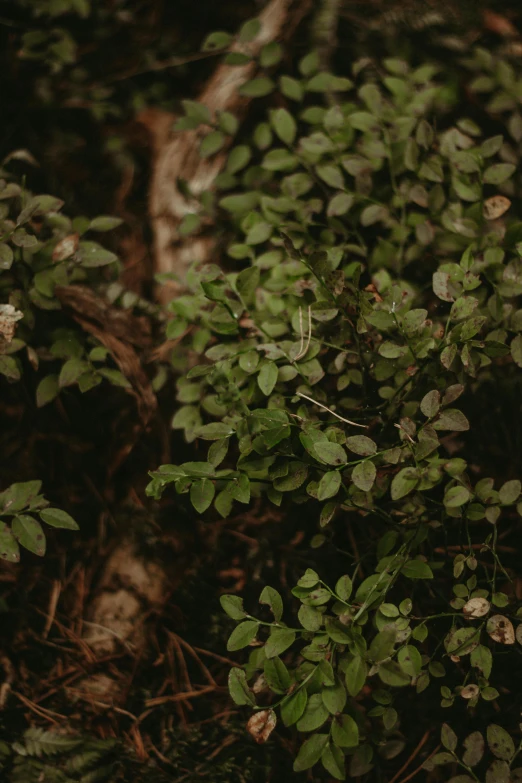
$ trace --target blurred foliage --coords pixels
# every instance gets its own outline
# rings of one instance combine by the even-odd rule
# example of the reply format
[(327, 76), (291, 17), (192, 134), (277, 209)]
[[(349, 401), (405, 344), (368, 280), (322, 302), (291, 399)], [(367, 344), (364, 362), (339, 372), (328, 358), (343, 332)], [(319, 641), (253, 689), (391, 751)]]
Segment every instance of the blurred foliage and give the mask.
[[(243, 63), (259, 27), (254, 4), (90, 2), (83, 0), (4, 2), (1, 14), (0, 249), (0, 359), (4, 457), (0, 556), (15, 562), (22, 545), (33, 583), (39, 576), (31, 556), (45, 553), (42, 523), (72, 530), (85, 520), (73, 546), (79, 559), (83, 542), (97, 533), (92, 509), (133, 492), (169, 527), (171, 515), (220, 529), (223, 519), (256, 517), (255, 546), (246, 559), (233, 548), (215, 554), (214, 568), (235, 575), (241, 562), (246, 581), (221, 599), (224, 611), (237, 623), (227, 642), (228, 653), (250, 652), (229, 674), (229, 690), (240, 714), (249, 707), (248, 737), (233, 707), (232, 720), (212, 720), (212, 705), (195, 708), (207, 727), (161, 729), (161, 755), (142, 761), (106, 742), (33, 727), (0, 746), (0, 760), (11, 780), (88, 781), (117, 779), (259, 781), (288, 779), (290, 749), (296, 774), (311, 768), (320, 779), (366, 776), (367, 780), (391, 779), (410, 754), (420, 753), (428, 779), (498, 783), (518, 779), (521, 618), (519, 537), (521, 504), (522, 231), (519, 164), (522, 150), (522, 75), (515, 3), (505, 5), (506, 16), (484, 22), (489, 3), (340, 3), (338, 40), (320, 54), (308, 20), (288, 47), (272, 41), (261, 50), (254, 75), (239, 91), (252, 102), (244, 125), (227, 112), (213, 116), (197, 99), (199, 88), (218, 62)], [(227, 162), (214, 187), (180, 226), (188, 240), (210, 225), (216, 229), (219, 263), (189, 270), (186, 292), (164, 309), (124, 288), (118, 249), (126, 207), (143, 220), (150, 151), (137, 128), (141, 111), (149, 106), (178, 113), (173, 131), (202, 130), (200, 153), (206, 160), (227, 149)], [(161, 419), (170, 419), (173, 393), (176, 461), (152, 470), (146, 500), (143, 483), (166, 449), (163, 434), (142, 435), (150, 420), (135, 404), (136, 382), (109, 341), (62, 298), (68, 287), (102, 299), (123, 330), (140, 328), (145, 381), (159, 398)], [(226, 618), (215, 614), (221, 582), (207, 570), (178, 591), (190, 638), (225, 654)], [(126, 204), (116, 195), (126, 169), (134, 182)], [(432, 725), (441, 725), (442, 751), (425, 759), (438, 743)], [(237, 31), (246, 53), (230, 53)], [(151, 684), (131, 695), (140, 706)], [(152, 524), (143, 539), (160, 535)]]

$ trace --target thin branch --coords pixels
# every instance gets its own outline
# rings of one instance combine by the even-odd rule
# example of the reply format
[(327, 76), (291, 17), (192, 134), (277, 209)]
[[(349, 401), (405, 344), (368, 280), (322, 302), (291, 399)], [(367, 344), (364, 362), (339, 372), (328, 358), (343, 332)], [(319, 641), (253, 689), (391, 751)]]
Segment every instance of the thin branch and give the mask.
[(330, 413), (331, 414), (338, 419), (350, 425), (362, 428), (367, 429), (367, 425), (358, 424), (341, 416), (326, 406), (310, 397), (300, 392), (296, 392), (297, 396), (305, 399)]

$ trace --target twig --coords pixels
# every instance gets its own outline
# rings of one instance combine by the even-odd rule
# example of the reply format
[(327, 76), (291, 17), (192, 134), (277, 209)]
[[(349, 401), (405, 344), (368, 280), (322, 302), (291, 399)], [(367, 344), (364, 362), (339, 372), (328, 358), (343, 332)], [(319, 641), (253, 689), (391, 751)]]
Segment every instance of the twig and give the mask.
[(48, 611), (45, 626), (42, 633), (42, 638), (46, 640), (53, 624), (59, 599), (61, 591), (61, 584), (59, 580), (53, 580), (53, 585), (49, 601)]
[(294, 357), (294, 362), (296, 362), (300, 359), (305, 356), (308, 351), (310, 345), (312, 334), (311, 310), (311, 306), (308, 306), (308, 333), (306, 347), (304, 343), (304, 333), (303, 324), (302, 309), (303, 308), (299, 307), (299, 318), (300, 336), (301, 340), (300, 347), (298, 354)]
[(157, 706), (168, 703), (174, 703), (184, 701), (192, 698), (196, 698), (217, 690), (216, 686), (211, 686), (209, 685), (197, 690), (179, 693), (177, 694), (152, 698), (145, 701), (145, 706), (148, 707)]
[(8, 657), (3, 654), (0, 658), (0, 664), (3, 668), (5, 673), (5, 679), (0, 688), (0, 710), (4, 709), (8, 697), (13, 683), (15, 679), (15, 670), (13, 665)]
[[(406, 783), (414, 777), (418, 773), (423, 769), (425, 763), (440, 750), (441, 745), (439, 744), (423, 763), (418, 766), (414, 771), (400, 781), (400, 783)], [(391, 783), (397, 779), (393, 778), (390, 782)], [(409, 758), (407, 763), (408, 765), (410, 760)], [(413, 754), (412, 758), (415, 756)]]
[(195, 647), (193, 649), (199, 653), (206, 655), (228, 665), (232, 665), (233, 667), (237, 667), (241, 668), (237, 661), (233, 661), (225, 657), (219, 655), (210, 651), (205, 650), (201, 648)]
[[(185, 648), (191, 657), (196, 661), (206, 677), (210, 684), (217, 687), (217, 684), (215, 680), (209, 670), (199, 657), (193, 647), (180, 637), (176, 634), (172, 634), (177, 640), (180, 645)], [(169, 631), (169, 636), (171, 633)]]
[(33, 702), (28, 699), (21, 694), (15, 691), (11, 693), (32, 711), (52, 723), (57, 724), (58, 722), (55, 718), (62, 720), (66, 720), (66, 716), (38, 706)]
[(358, 424), (341, 416), (326, 406), (310, 397), (300, 392), (296, 392), (297, 396), (305, 399), (330, 413), (335, 417), (340, 420), (350, 425), (362, 428), (367, 429), (367, 425)]

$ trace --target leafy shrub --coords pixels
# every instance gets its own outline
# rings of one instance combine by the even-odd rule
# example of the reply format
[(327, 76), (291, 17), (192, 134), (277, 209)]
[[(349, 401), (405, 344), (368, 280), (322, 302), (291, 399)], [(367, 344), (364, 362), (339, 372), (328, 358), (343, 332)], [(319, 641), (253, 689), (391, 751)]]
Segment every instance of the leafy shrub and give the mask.
[[(197, 231), (204, 215), (219, 216), (232, 238), (227, 255), (245, 268), (228, 273), (213, 265), (190, 271), (187, 294), (172, 303), (167, 335), (180, 336), (191, 326), (184, 344), (203, 359), (178, 381), (179, 408), (171, 424), (189, 441), (210, 441), (206, 459), (161, 467), (152, 473), (148, 493), (158, 499), (170, 484), (202, 514), (212, 507), (225, 518), (235, 505), (262, 498), (291, 514), (295, 505), (309, 504), (315, 509), (319, 528), (311, 547), (319, 547), (351, 518), (365, 526), (366, 551), (353, 556), (354, 570), (334, 581), (308, 568), (291, 592), (300, 606), (296, 615), (272, 586), (264, 589), (259, 600), (272, 614), (252, 615), (238, 596), (222, 596), (223, 609), (238, 623), (227, 644), (230, 652), (252, 647), (246, 665), (229, 673), (232, 700), (255, 709), (248, 728), (262, 742), (280, 720), (305, 736), (293, 769), (301, 772), (320, 762), (333, 778), (345, 779), (345, 755), (353, 778), (398, 755), (406, 746), (399, 727), (407, 710), (420, 710), (411, 695), (440, 690), (441, 706), (458, 716), (463, 705), (489, 723), (490, 702), (507, 703), (514, 695), (504, 686), (506, 665), (516, 666), (522, 641), (522, 611), (513, 593), (500, 589), (499, 578), (512, 580), (498, 554), (499, 526), (522, 515), (520, 479), (493, 477), (463, 450), (476, 395), (484, 384), (519, 384), (522, 361), (522, 311), (517, 307), (522, 288), (522, 227), (510, 198), (519, 194), (514, 174), (519, 160), (521, 76), (508, 61), (477, 49), (460, 66), (470, 71), (469, 89), (477, 96), (495, 91), (494, 99), (469, 115), (458, 110), (462, 95), (450, 71), (430, 63), (414, 67), (399, 58), (355, 62), (351, 79), (322, 71), (313, 51), (299, 62), (299, 75), (279, 77), (277, 106), (253, 130), (252, 137), (233, 148), (217, 184), (223, 193), (216, 203), (205, 193), (200, 212), (185, 217), (183, 232)], [(441, 737), (446, 751), (432, 757), (427, 766), (457, 763), (468, 772), (454, 781), (479, 780), (472, 768), (483, 762), (484, 736), (476, 732), (464, 740), (464, 753), (457, 752), (457, 736), (446, 724)], [(200, 150), (206, 157), (225, 147), (236, 126), (190, 102), (178, 127), (207, 129)], [(487, 782), (506, 780), (517, 752), (509, 731), (490, 723)], [(243, 86), (244, 95), (266, 96), (277, 88), (269, 71)], [(510, 136), (488, 132), (502, 114)]]
[[(92, 289), (102, 286), (107, 291), (113, 281), (113, 298), (121, 297), (122, 287), (114, 284), (114, 274), (119, 265), (117, 256), (92, 239), (93, 235), (113, 229), (122, 222), (118, 219), (102, 215), (91, 220), (80, 216), (72, 220), (61, 213), (63, 201), (47, 194), (35, 195), (20, 186), (9, 173), (9, 162), (19, 154), (15, 152), (4, 164), (0, 186), (0, 285), (4, 304), (0, 305), (0, 371), (5, 390), (14, 384), (22, 383), (37, 409), (47, 405), (66, 389), (76, 386), (84, 393), (106, 381), (117, 387), (130, 388), (129, 382), (115, 365), (109, 351), (95, 339), (82, 330), (69, 314), (65, 313), (55, 291), (56, 287), (82, 284)], [(76, 522), (63, 510), (46, 508), (49, 504), (40, 493), (41, 480), (13, 484), (0, 495), (0, 557), (14, 562), (19, 560), (19, 546), (41, 556), (45, 551), (45, 537), (41, 525), (31, 514), (35, 511), (44, 523), (56, 527), (77, 529)]]

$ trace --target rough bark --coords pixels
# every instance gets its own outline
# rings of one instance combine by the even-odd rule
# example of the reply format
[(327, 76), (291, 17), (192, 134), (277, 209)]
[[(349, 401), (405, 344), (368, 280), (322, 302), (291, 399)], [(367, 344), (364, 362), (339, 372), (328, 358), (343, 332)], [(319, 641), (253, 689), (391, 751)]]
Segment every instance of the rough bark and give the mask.
[[(165, 116), (158, 117), (158, 129), (156, 139), (157, 150), (150, 189), (149, 208), (154, 237), (155, 272), (160, 273), (172, 273), (182, 282), (188, 264), (194, 261), (206, 261), (210, 256), (214, 242), (212, 236), (179, 237), (179, 226), (184, 216), (197, 209), (197, 197), (204, 191), (211, 188), (215, 178), (222, 168), (226, 157), (225, 149), (208, 160), (199, 157), (199, 144), (208, 129), (197, 129), (166, 136)], [(198, 97), (198, 101), (208, 106), (213, 116), (219, 111), (228, 111), (240, 116), (245, 113), (249, 100), (239, 94), (239, 87), (254, 75), (256, 68), (255, 57), (264, 45), (272, 41), (288, 37), (309, 8), (309, 0), (271, 0), (259, 16), (261, 30), (257, 37), (246, 46), (238, 43), (234, 47), (235, 51), (247, 50), (253, 57), (252, 61), (242, 66), (232, 66), (220, 64)], [(187, 198), (178, 188), (178, 180), (184, 180), (195, 199)], [(166, 287), (160, 294), (161, 299), (170, 299), (177, 289), (175, 285)]]

